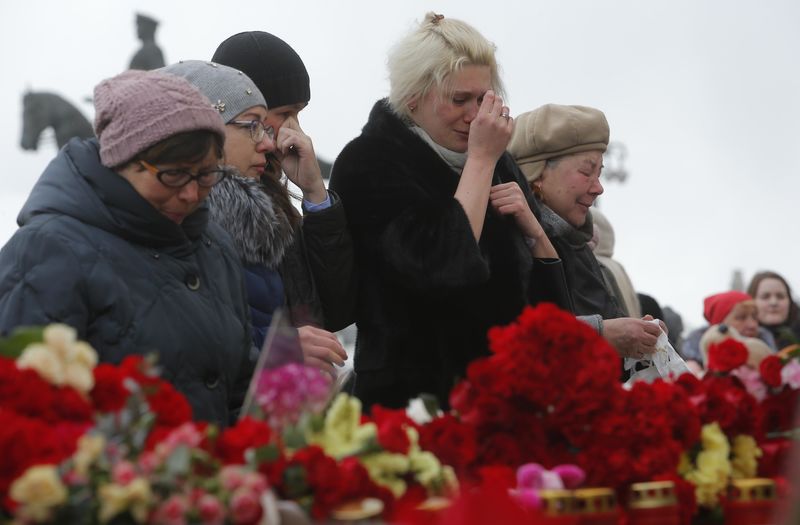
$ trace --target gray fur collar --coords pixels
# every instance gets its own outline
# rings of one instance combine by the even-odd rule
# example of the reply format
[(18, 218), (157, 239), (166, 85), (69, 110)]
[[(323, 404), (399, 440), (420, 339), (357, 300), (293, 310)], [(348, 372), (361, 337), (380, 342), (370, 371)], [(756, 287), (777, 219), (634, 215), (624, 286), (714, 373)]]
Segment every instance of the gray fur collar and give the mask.
[(294, 234), (290, 223), (284, 212), (274, 206), (272, 200), (259, 181), (236, 174), (231, 174), (213, 188), (207, 199), (211, 220), (217, 223), (230, 234), (241, 260), (246, 264), (263, 265), (276, 270), (286, 251), (294, 239)]

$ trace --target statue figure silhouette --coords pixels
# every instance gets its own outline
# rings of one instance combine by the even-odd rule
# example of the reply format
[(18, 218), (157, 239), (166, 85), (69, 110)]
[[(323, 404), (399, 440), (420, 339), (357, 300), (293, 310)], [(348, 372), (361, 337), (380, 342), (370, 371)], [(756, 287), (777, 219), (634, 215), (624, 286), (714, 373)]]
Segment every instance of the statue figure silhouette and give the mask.
[(59, 149), (72, 137), (88, 138), (94, 136), (93, 127), (83, 114), (73, 105), (60, 96), (53, 93), (29, 91), (23, 95), (23, 126), (21, 144), (22, 150), (37, 150), (39, 139), (43, 130), (50, 127), (54, 128), (57, 145)]
[(156, 69), (165, 66), (165, 62), (162, 52), (155, 41), (155, 34), (158, 23), (155, 19), (142, 14), (137, 14), (136, 18), (137, 36), (142, 42), (142, 46), (134, 55), (130, 63), (129, 69), (148, 70)]

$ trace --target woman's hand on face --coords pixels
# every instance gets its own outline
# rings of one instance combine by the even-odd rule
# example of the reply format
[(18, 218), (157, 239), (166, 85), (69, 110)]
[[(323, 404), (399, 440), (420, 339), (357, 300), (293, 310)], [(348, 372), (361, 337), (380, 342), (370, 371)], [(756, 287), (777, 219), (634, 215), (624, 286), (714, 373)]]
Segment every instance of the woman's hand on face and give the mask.
[(514, 120), (509, 116), (509, 108), (503, 105), (503, 99), (490, 90), (485, 93), (475, 119), (471, 122), (468, 143), (467, 155), (490, 160), (494, 163), (504, 152), (510, 140), (514, 125)]
[(275, 154), (281, 162), (282, 169), (292, 183), (299, 187), (303, 194), (304, 199), (316, 204), (324, 201), (327, 197), (327, 191), (324, 185), (320, 169), (311, 140), (302, 130), (296, 118), (290, 116), (283, 123), (275, 139), (276, 150)]
[(509, 182), (496, 185), (490, 188), (490, 205), (501, 215), (512, 215), (524, 236), (534, 239), (538, 241), (545, 236), (544, 230), (534, 215), (520, 186), (515, 182)]
[(306, 365), (315, 367), (328, 373), (335, 378), (337, 373), (334, 365), (342, 367), (347, 359), (347, 354), (335, 334), (325, 330), (308, 325), (298, 328), (300, 343), (304, 357), (304, 361)]

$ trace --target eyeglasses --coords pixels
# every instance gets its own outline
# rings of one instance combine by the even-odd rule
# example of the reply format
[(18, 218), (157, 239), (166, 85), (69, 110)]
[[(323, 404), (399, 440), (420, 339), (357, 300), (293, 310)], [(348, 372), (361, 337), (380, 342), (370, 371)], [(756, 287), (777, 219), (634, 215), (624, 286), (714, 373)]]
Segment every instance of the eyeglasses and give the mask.
[(154, 166), (144, 161), (139, 161), (140, 165), (157, 178), (163, 185), (173, 188), (179, 188), (188, 184), (192, 181), (196, 181), (199, 186), (205, 188), (210, 188), (214, 186), (225, 178), (227, 174), (226, 170), (222, 168), (200, 172), (195, 175), (184, 169), (175, 169), (159, 170)]
[(241, 127), (249, 129), (251, 138), (255, 143), (259, 143), (267, 136), (274, 141), (275, 133), (273, 126), (266, 126), (262, 121), (258, 120), (247, 121), (245, 120), (235, 120), (228, 123)]

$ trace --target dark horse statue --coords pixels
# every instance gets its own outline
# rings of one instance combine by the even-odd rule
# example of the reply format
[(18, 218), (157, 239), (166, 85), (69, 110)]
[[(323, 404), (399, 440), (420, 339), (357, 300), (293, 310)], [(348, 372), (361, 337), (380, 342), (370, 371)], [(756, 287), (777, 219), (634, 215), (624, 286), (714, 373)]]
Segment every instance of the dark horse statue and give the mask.
[(83, 114), (73, 105), (58, 95), (52, 93), (28, 91), (23, 97), (23, 126), (21, 144), (22, 150), (36, 150), (42, 131), (49, 127), (53, 128), (59, 150), (72, 137), (88, 138), (94, 135), (92, 126)]

